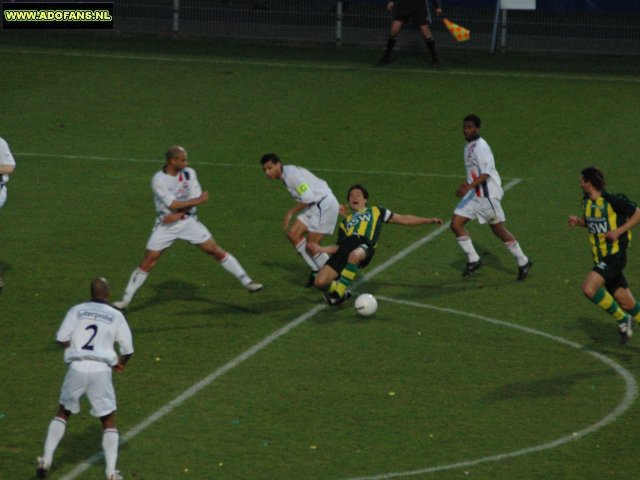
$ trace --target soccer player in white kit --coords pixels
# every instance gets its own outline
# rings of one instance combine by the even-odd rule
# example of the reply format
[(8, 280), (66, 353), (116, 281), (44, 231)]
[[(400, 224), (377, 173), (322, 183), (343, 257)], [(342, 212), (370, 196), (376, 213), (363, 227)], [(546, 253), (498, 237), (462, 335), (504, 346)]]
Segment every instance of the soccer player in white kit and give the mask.
[[(340, 205), (326, 181), (319, 178), (305, 168), (293, 165), (284, 165), (275, 153), (264, 154), (261, 160), (262, 168), (268, 178), (273, 180), (278, 179), (282, 181), (297, 204), (288, 211), (284, 218), (283, 227), (287, 234), (288, 239), (312, 271), (307, 286), (313, 286), (316, 274), (328, 260), (329, 256), (320, 250), (319, 244), (324, 236), (333, 234), (336, 226)], [(292, 217), (298, 214), (292, 226), (289, 227)]]
[(235, 257), (220, 247), (206, 227), (197, 219), (196, 207), (206, 202), (210, 196), (207, 191), (203, 192), (194, 169), (188, 167), (187, 151), (182, 146), (173, 146), (166, 153), (166, 163), (163, 169), (155, 174), (151, 183), (156, 210), (156, 222), (147, 244), (145, 254), (141, 263), (132, 273), (122, 299), (113, 303), (116, 308), (123, 309), (128, 306), (136, 292), (142, 285), (164, 251), (179, 239), (187, 241), (197, 246), (204, 252), (216, 258), (223, 268), (237, 278), (249, 292), (256, 292), (262, 289), (263, 285), (252, 280)]
[[(69, 367), (61, 389), (58, 412), (49, 425), (42, 457), (38, 457), (38, 464), (36, 472), (38, 478), (46, 478), (52, 464), (54, 453), (65, 433), (67, 424), (71, 414), (80, 413), (80, 398), (86, 395), (92, 407), (91, 415), (100, 418), (103, 429), (102, 444), (106, 466), (105, 471), (107, 480), (118, 480), (123, 479), (116, 468), (118, 452), (119, 436), (115, 421), (116, 399), (112, 379), (112, 371), (122, 372), (134, 351), (131, 331), (123, 314), (108, 304), (110, 293), (109, 285), (104, 278), (96, 278), (90, 283), (91, 301), (74, 306), (67, 313), (56, 335), (56, 339), (65, 349), (64, 358)], [(114, 343), (119, 345), (119, 355), (115, 352)]]
[[(11, 152), (8, 144), (4, 139), (0, 137), (0, 207), (1, 209), (6, 202), (7, 198), (7, 189), (6, 184), (9, 180), (9, 176), (15, 171), (15, 160)], [(0, 292), (4, 286), (1, 276), (0, 279)]]
[(515, 258), (518, 265), (518, 280), (525, 280), (533, 263), (523, 252), (518, 242), (512, 233), (508, 231), (504, 225), (506, 218), (500, 202), (503, 195), (501, 184), (501, 179), (496, 168), (493, 154), (489, 145), (480, 135), (481, 120), (477, 115), (471, 114), (465, 117), (463, 123), (463, 133), (467, 142), (464, 151), (464, 156), (467, 178), (466, 183), (461, 184), (455, 195), (462, 198), (455, 209), (450, 226), (462, 250), (467, 254), (468, 262), (462, 276), (469, 277), (482, 266), (482, 262), (465, 227), (466, 223), (470, 220), (477, 219), (480, 224), (489, 224), (494, 234), (503, 241), (506, 247)]

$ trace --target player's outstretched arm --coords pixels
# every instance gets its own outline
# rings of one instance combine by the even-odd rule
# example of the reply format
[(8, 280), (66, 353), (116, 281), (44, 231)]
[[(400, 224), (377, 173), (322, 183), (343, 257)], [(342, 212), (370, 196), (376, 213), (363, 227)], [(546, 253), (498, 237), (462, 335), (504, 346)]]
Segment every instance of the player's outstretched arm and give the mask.
[(441, 218), (433, 217), (422, 217), (411, 215), (402, 214), (398, 214), (394, 213), (394, 214), (389, 221), (389, 223), (398, 224), (408, 226), (413, 226), (427, 224), (443, 224), (443, 220)]

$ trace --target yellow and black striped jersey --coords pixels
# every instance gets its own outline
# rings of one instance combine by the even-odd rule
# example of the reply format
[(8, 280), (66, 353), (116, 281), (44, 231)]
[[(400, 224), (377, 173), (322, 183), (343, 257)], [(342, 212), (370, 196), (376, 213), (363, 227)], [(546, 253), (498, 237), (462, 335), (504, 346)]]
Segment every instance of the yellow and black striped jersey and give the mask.
[(375, 248), (381, 231), (382, 223), (388, 223), (394, 214), (391, 211), (383, 207), (372, 206), (372, 207), (367, 206), (357, 211), (351, 212), (346, 218), (341, 221), (339, 228), (338, 244), (341, 244), (345, 238), (353, 236), (359, 236), (366, 240)]
[(631, 231), (627, 231), (616, 240), (612, 241), (606, 239), (606, 233), (624, 224), (634, 213), (637, 207), (635, 203), (631, 201), (623, 194), (612, 194), (603, 191), (596, 200), (592, 200), (586, 195), (583, 200), (584, 221), (589, 233), (589, 237), (592, 247), (594, 262), (597, 263), (606, 257), (613, 255), (625, 250), (628, 246), (632, 236)]

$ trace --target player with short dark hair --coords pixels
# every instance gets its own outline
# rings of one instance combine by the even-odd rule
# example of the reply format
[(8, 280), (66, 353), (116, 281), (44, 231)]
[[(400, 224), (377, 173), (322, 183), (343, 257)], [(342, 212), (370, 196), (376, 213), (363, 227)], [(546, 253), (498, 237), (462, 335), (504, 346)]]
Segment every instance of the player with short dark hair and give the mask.
[[(265, 175), (272, 180), (281, 180), (293, 198), (296, 202), (295, 206), (286, 212), (283, 223), (283, 227), (291, 244), (311, 269), (311, 274), (307, 283), (307, 287), (312, 287), (316, 275), (329, 258), (327, 254), (314, 249), (326, 235), (333, 234), (337, 222), (339, 211), (339, 203), (326, 181), (318, 177), (305, 168), (293, 165), (283, 165), (279, 157), (274, 153), (269, 153), (262, 156), (261, 163)], [(290, 222), (294, 215), (298, 215), (291, 226)]]
[(461, 199), (455, 208), (450, 227), (456, 238), (459, 245), (467, 256), (468, 261), (462, 276), (469, 277), (483, 265), (480, 257), (476, 251), (470, 236), (465, 227), (466, 223), (475, 219), (481, 224), (488, 223), (493, 233), (504, 242), (505, 246), (516, 260), (518, 267), (518, 274), (517, 279), (521, 281), (526, 279), (532, 266), (531, 260), (524, 254), (517, 239), (504, 225), (506, 218), (501, 205), (501, 200), (504, 193), (501, 184), (501, 179), (495, 165), (495, 160), (490, 146), (480, 135), (481, 120), (476, 114), (470, 114), (463, 119), (463, 134), (467, 143), (464, 150), (464, 159), (467, 179), (465, 183), (461, 184), (455, 193)]
[(124, 310), (132, 300), (137, 290), (143, 285), (150, 271), (154, 268), (162, 254), (177, 240), (184, 240), (199, 247), (205, 253), (215, 258), (224, 269), (238, 279), (249, 292), (257, 292), (263, 288), (262, 284), (254, 282), (234, 256), (219, 246), (206, 226), (197, 219), (197, 207), (210, 199), (208, 191), (203, 192), (194, 169), (189, 167), (187, 151), (182, 146), (173, 146), (165, 154), (166, 162), (163, 168), (154, 175), (151, 183), (156, 211), (156, 221), (148, 241), (142, 262), (132, 273), (121, 300), (114, 302), (114, 306)]
[(342, 207), (341, 212), (345, 217), (340, 224), (337, 244), (318, 248), (332, 256), (319, 272), (315, 280), (315, 286), (322, 289), (329, 286), (323, 297), (331, 305), (337, 305), (343, 302), (351, 296), (349, 288), (360, 270), (368, 265), (374, 256), (383, 223), (387, 223), (411, 226), (427, 224), (442, 224), (443, 220), (439, 218), (428, 218), (409, 215), (398, 214), (380, 206), (368, 206), (369, 192), (361, 185), (353, 185), (348, 191), (347, 197), (350, 208)]
[(588, 167), (581, 171), (579, 183), (584, 195), (582, 204), (583, 212), (582, 216), (569, 216), (568, 222), (569, 226), (582, 226), (588, 229), (592, 252), (595, 265), (584, 281), (581, 288), (584, 295), (590, 300), (618, 320), (618, 328), (621, 344), (627, 343), (633, 332), (633, 319), (640, 322), (640, 304), (634, 299), (623, 272), (627, 261), (627, 249), (631, 239), (631, 229), (640, 223), (640, 208), (623, 194), (613, 194), (606, 191), (606, 181), (603, 173), (598, 167)]
[[(387, 4), (387, 9), (393, 12), (393, 18), (390, 30), (385, 53), (379, 62), (381, 66), (389, 64), (391, 60), (391, 56), (397, 41), (398, 35), (405, 21), (413, 20), (413, 24), (419, 29), (431, 57), (431, 66), (436, 68), (439, 64), (439, 59), (436, 51), (435, 42), (429, 26), (428, 15), (426, 0), (389, 0)], [(431, 0), (435, 11), (438, 17), (442, 17), (442, 10), (439, 0)]]
[[(52, 464), (54, 454), (65, 433), (69, 416), (80, 412), (80, 398), (85, 395), (91, 404), (91, 414), (101, 420), (103, 429), (102, 444), (104, 453), (106, 477), (109, 480), (121, 480), (122, 478), (116, 468), (118, 452), (119, 436), (115, 420), (116, 398), (112, 380), (112, 371), (122, 372), (134, 351), (131, 331), (123, 314), (109, 304), (110, 290), (108, 282), (103, 278), (95, 278), (90, 285), (91, 301), (74, 306), (67, 313), (56, 335), (56, 341), (65, 348), (64, 358), (69, 367), (61, 389), (58, 412), (53, 420), (49, 424), (42, 457), (38, 457), (38, 464), (36, 474), (38, 478), (46, 478)], [(114, 343), (118, 343), (120, 354), (115, 353)]]

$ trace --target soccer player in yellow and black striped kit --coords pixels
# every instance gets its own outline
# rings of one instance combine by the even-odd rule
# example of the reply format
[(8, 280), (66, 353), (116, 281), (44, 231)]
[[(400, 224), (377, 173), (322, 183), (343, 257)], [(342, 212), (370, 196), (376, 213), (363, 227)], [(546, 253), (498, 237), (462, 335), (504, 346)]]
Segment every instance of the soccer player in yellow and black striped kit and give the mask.
[(349, 287), (356, 277), (360, 269), (366, 267), (373, 257), (383, 223), (390, 223), (411, 226), (427, 224), (442, 224), (443, 220), (439, 218), (428, 218), (394, 213), (384, 207), (368, 206), (369, 193), (362, 185), (354, 185), (349, 190), (347, 195), (350, 211), (341, 206), (341, 212), (345, 217), (340, 224), (338, 238), (338, 244), (324, 247), (318, 246), (318, 249), (331, 255), (329, 259), (317, 274), (314, 285), (322, 289), (329, 287), (324, 296), (325, 300), (331, 305), (338, 305), (350, 297)]
[(623, 194), (612, 194), (605, 191), (606, 181), (603, 172), (596, 167), (589, 167), (581, 171), (580, 186), (584, 193), (583, 206), (583, 216), (570, 216), (568, 222), (570, 226), (585, 226), (588, 230), (595, 265), (582, 284), (582, 291), (587, 298), (614, 317), (617, 320), (621, 344), (627, 343), (633, 332), (633, 318), (640, 323), (640, 303), (634, 299), (623, 272), (627, 259), (626, 251), (631, 239), (631, 229), (640, 223), (640, 208)]

